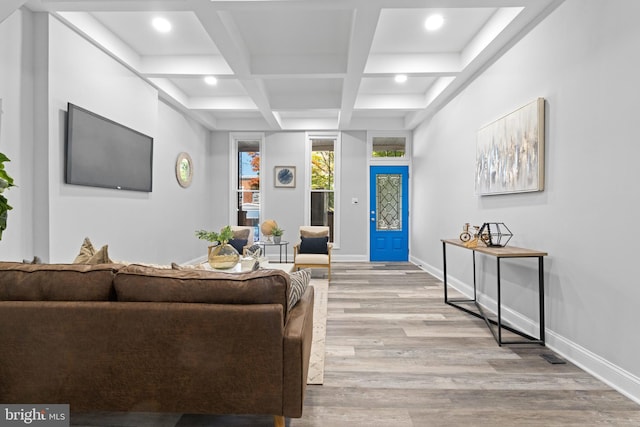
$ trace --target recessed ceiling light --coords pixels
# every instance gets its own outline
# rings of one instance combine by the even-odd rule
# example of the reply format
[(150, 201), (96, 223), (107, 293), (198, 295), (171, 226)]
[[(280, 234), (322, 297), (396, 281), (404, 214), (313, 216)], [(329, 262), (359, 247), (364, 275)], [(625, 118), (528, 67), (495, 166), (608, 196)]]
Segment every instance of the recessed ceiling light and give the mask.
[(217, 78), (213, 76), (206, 76), (204, 79), (205, 83), (209, 85), (216, 85), (217, 83)]
[(396, 75), (394, 79), (396, 83), (403, 83), (407, 81), (407, 76), (403, 74), (398, 74), (400, 75)]
[(425, 28), (429, 31), (434, 31), (439, 29), (443, 26), (444, 22), (444, 19), (442, 15), (438, 14), (433, 14), (435, 15), (431, 15), (426, 19), (425, 24)]
[(170, 32), (172, 28), (172, 26), (170, 22), (165, 18), (161, 17), (157, 17), (152, 20), (152, 24), (155, 29), (159, 32), (164, 33)]

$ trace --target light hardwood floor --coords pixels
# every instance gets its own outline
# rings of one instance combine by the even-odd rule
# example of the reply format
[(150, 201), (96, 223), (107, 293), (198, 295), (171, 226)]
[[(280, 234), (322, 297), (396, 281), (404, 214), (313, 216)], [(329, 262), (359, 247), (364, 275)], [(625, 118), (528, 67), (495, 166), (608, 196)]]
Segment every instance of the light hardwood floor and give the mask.
[[(640, 426), (640, 406), (570, 363), (553, 365), (540, 356), (551, 351), (538, 345), (498, 346), (483, 321), (444, 304), (441, 282), (410, 263), (335, 263), (332, 267), (332, 278), (329, 289), (324, 386), (308, 386), (303, 418), (287, 420), (287, 426), (296, 427), (318, 426), (426, 426)], [(273, 418), (266, 416), (222, 416), (175, 414), (72, 414), (71, 425), (92, 426), (271, 426)]]

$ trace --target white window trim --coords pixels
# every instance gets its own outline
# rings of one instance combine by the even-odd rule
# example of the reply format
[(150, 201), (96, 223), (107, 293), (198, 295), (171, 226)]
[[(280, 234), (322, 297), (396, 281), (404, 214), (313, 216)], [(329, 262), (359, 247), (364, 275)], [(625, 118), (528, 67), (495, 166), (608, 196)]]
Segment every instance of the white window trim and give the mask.
[(229, 183), (230, 191), (228, 218), (228, 224), (233, 225), (237, 225), (238, 212), (237, 201), (237, 184), (236, 180), (238, 175), (238, 141), (253, 140), (259, 141), (260, 163), (260, 169), (259, 173), (260, 179), (260, 188), (259, 192), (260, 202), (260, 208), (259, 212), (260, 218), (263, 218), (264, 204), (265, 200), (264, 195), (264, 175), (262, 170), (264, 163), (264, 143), (265, 137), (264, 133), (257, 132), (241, 133), (232, 131), (229, 135), (229, 140), (230, 150), (229, 155), (230, 159), (229, 164), (231, 165), (229, 173), (230, 173)]
[(340, 247), (340, 189), (341, 163), (341, 149), (342, 145), (341, 140), (341, 132), (332, 131), (334, 132), (305, 132), (306, 139), (305, 146), (305, 188), (304, 211), (305, 218), (304, 222), (305, 226), (310, 224), (311, 208), (311, 161), (312, 139), (335, 139), (334, 152), (334, 225), (333, 233), (334, 235), (333, 248), (338, 250)]

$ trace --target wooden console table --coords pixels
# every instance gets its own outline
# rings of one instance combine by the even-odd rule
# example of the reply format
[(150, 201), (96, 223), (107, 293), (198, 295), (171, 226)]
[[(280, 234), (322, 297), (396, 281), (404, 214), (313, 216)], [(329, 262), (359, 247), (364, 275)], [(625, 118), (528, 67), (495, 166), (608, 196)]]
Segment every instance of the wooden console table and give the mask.
[[(545, 344), (544, 286), (544, 276), (543, 259), (547, 252), (508, 246), (504, 247), (490, 247), (480, 246), (473, 248), (468, 248), (458, 239), (442, 239), (444, 284), (444, 299), (446, 304), (453, 306), (477, 317), (483, 318), (499, 346), (509, 344)], [(538, 258), (538, 264), (539, 323), (539, 337), (536, 338), (502, 323), (501, 290), (501, 277), (500, 270), (502, 258)], [(449, 299), (447, 288), (447, 268), (446, 249), (447, 245), (460, 247), (472, 251), (473, 257), (473, 299)], [(476, 252), (495, 257), (497, 261), (497, 321), (488, 318), (484, 312), (477, 299), (476, 276)], [(522, 341), (506, 341), (502, 339), (502, 329), (508, 330), (526, 339)], [(479, 313), (460, 305), (460, 303), (474, 303)], [(498, 326), (495, 331), (492, 325)]]

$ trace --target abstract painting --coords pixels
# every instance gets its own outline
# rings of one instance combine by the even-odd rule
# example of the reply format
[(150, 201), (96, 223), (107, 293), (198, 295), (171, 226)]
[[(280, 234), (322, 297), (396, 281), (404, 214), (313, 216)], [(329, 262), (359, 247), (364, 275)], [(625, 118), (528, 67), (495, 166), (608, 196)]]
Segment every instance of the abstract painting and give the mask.
[(511, 193), (540, 191), (544, 190), (544, 115), (545, 101), (542, 97), (480, 129), (477, 135), (476, 168), (475, 179), (476, 193), (480, 195), (489, 195)]

